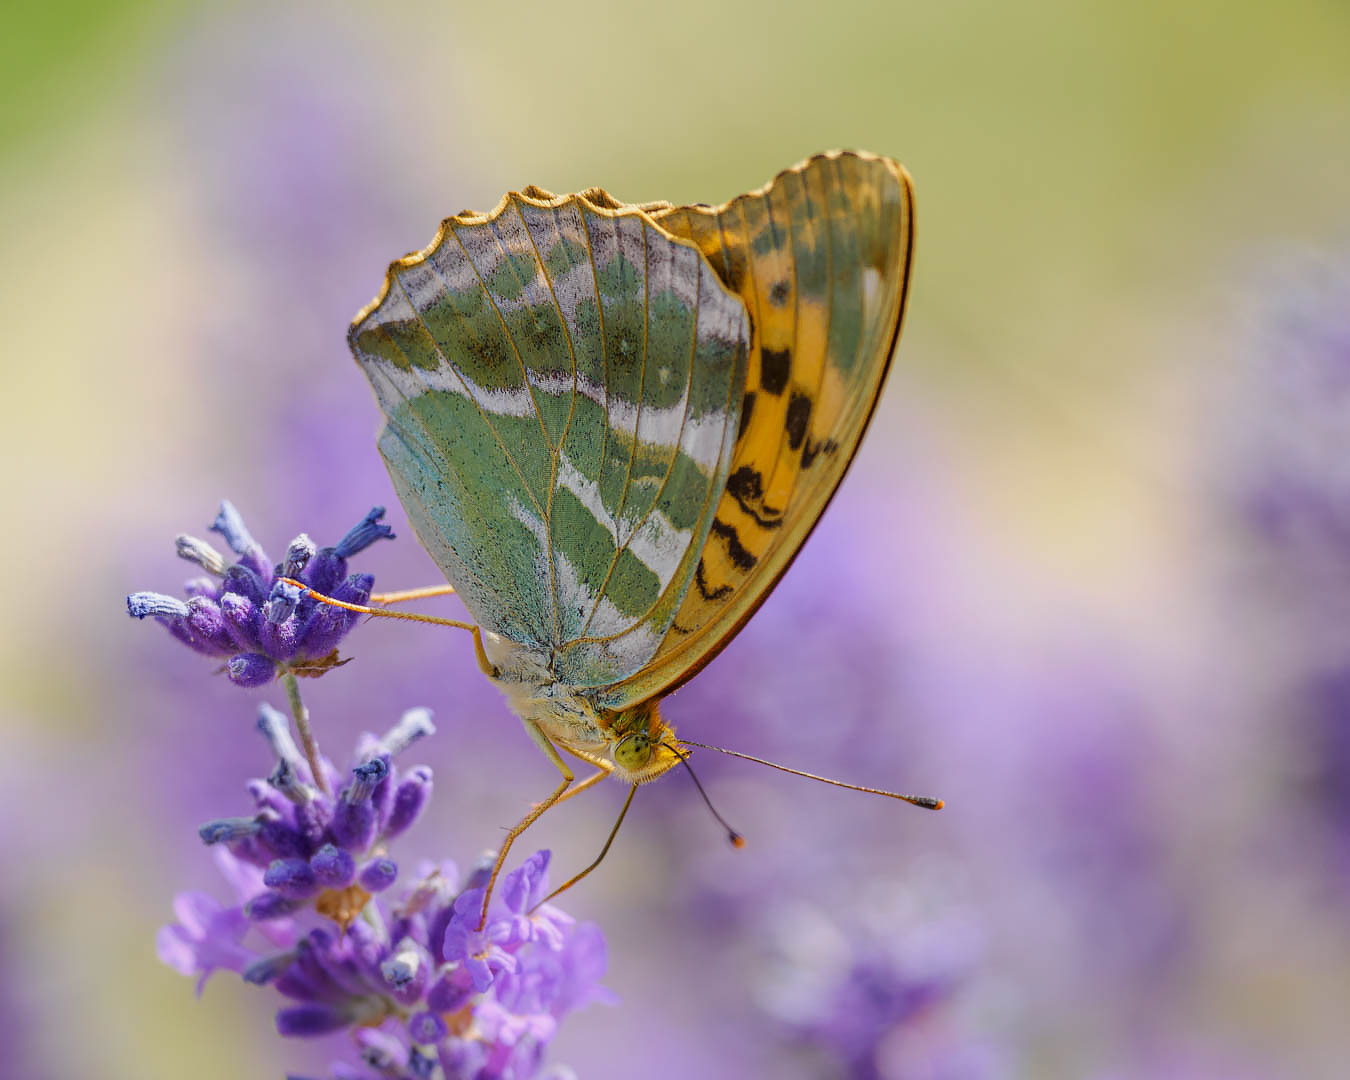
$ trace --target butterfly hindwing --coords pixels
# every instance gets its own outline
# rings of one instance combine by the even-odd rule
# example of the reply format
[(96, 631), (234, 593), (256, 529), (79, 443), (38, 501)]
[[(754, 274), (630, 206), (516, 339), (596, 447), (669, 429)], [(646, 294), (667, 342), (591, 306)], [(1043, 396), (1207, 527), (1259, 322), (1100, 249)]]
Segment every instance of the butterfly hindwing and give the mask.
[(665, 639), (647, 667), (604, 691), (603, 704), (617, 709), (672, 691), (708, 663), (753, 613), (785, 571), (823, 511), (854, 454), (876, 403), (900, 328), (911, 267), (913, 228), (912, 188), (904, 169), (891, 160), (858, 152), (819, 155), (779, 175), (770, 185), (720, 206), (654, 207), (651, 213), (661, 227), (696, 244), (724, 282), (744, 299), (752, 324), (752, 340), (738, 434), (726, 483), (688, 591)]
[(550, 656), (557, 681), (580, 688), (610, 686), (642, 670), (665, 637), (695, 573), (726, 480), (740, 416), (750, 333), (745, 307), (691, 243), (671, 237), (638, 208), (623, 206), (598, 192), (557, 198), (535, 187), (509, 196), (489, 215), (462, 214), (446, 221), (432, 246), (391, 266), (383, 293), (354, 323), (349, 340), (387, 419), (379, 442), (396, 489), (420, 537), (474, 617), (486, 628)]

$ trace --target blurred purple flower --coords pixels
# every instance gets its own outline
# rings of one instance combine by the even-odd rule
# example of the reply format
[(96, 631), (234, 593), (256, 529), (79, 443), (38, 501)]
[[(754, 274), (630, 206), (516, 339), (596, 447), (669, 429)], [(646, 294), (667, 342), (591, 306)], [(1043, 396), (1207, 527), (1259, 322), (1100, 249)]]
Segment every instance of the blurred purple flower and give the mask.
[(225, 670), (230, 681), (245, 688), (263, 685), (284, 671), (312, 677), (339, 665), (336, 646), (360, 618), (356, 613), (325, 604), (289, 581), (294, 578), (315, 592), (349, 604), (366, 604), (374, 584), (372, 574), (347, 574), (347, 560), (380, 539), (393, 537), (392, 529), (379, 523), (384, 507), (375, 507), (334, 546), (320, 549), (303, 533), (290, 543), (284, 562), (271, 566), (261, 546), (252, 538), (235, 508), (225, 500), (211, 530), (220, 533), (238, 558), (231, 564), (207, 541), (181, 534), (176, 541), (179, 556), (200, 566), (208, 574), (185, 584), (186, 601), (150, 591), (127, 596), (128, 614), (138, 619), (153, 617), (182, 643), (205, 655), (226, 659)]
[(1350, 367), (1350, 260), (1306, 260), (1261, 284), (1254, 343), (1245, 350), (1234, 386), (1237, 397), (1223, 425), (1229, 470), (1222, 483), (1251, 530), (1281, 562), (1284, 571), (1306, 580), (1315, 576), (1314, 590), (1335, 584), (1350, 589)]
[(987, 1078), (1002, 1074), (1000, 1056), (959, 1029), (952, 1019), (978, 970), (983, 949), (980, 933), (969, 909), (924, 907), (916, 902), (914, 890), (894, 881), (852, 881), (829, 906), (804, 903), (787, 896), (771, 899), (749, 932), (753, 999), (766, 1016), (780, 1024), (785, 1035), (829, 1059), (829, 1074), (860, 1080), (916, 1076)]
[(1316, 861), (1350, 882), (1350, 617), (1350, 338), (1350, 256), (1300, 256), (1274, 268), (1251, 290), (1255, 295), (1252, 341), (1240, 352), (1221, 428), (1213, 433), (1220, 466), (1212, 482), (1225, 524), (1237, 523), (1241, 575), (1228, 597), (1238, 610), (1233, 622), (1262, 643), (1247, 675), (1258, 710), (1260, 731), (1271, 747), (1261, 755), (1284, 771), (1284, 787), (1296, 797), (1271, 808), (1269, 823), (1301, 838), (1296, 845), (1276, 840), (1281, 856)]

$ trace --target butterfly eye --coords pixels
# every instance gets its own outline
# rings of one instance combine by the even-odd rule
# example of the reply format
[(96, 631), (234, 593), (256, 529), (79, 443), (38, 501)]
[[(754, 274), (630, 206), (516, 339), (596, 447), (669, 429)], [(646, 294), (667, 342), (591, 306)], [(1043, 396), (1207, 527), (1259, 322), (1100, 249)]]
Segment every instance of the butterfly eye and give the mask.
[(642, 768), (649, 763), (652, 753), (652, 744), (648, 732), (640, 731), (624, 738), (616, 746), (613, 752), (613, 761), (622, 768), (632, 770)]

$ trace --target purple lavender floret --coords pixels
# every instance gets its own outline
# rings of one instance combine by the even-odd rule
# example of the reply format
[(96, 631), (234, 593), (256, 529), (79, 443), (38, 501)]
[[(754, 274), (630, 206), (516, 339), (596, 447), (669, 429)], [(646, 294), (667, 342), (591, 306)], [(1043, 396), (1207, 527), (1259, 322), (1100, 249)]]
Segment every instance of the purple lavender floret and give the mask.
[(354, 627), (360, 615), (321, 602), (282, 578), (295, 579), (317, 593), (351, 604), (366, 604), (373, 588), (373, 575), (348, 572), (347, 561), (379, 539), (394, 537), (391, 528), (379, 523), (385, 508), (376, 506), (334, 546), (319, 548), (303, 533), (290, 543), (282, 563), (271, 564), (232, 504), (225, 500), (211, 529), (223, 537), (236, 558), (232, 564), (207, 541), (182, 534), (176, 539), (177, 554), (201, 567), (210, 576), (191, 579), (185, 586), (186, 600), (148, 591), (127, 596), (128, 613), (137, 618), (153, 617), (177, 639), (197, 652), (224, 660), (227, 677), (238, 686), (261, 687), (283, 670), (299, 675), (318, 675), (338, 664), (336, 649), (341, 639)]
[(231, 906), (199, 893), (183, 893), (174, 904), (179, 921), (161, 930), (158, 949), (164, 963), (199, 979), (199, 990), (215, 969), (236, 970), (248, 984), (272, 987), (286, 999), (276, 1014), (276, 1028), (283, 1036), (308, 1037), (350, 1030), (356, 1060), (333, 1066), (336, 1080), (468, 1080), (488, 1077), (523, 1080), (540, 1075), (546, 1050), (566, 1013), (609, 996), (599, 985), (607, 962), (601, 933), (547, 904), (549, 852), (537, 852), (499, 881), (482, 931), (477, 929), (490, 856), (461, 884), (454, 863), (423, 863), (407, 876), (386, 850), (391, 839), (413, 825), (432, 792), (431, 770), (422, 764), (402, 772), (394, 759), (417, 738), (435, 732), (427, 709), (410, 710), (384, 737), (362, 736), (344, 782), (328, 759), (320, 759), (330, 796), (316, 783), (281, 714), (264, 704), (257, 724), (277, 759), (268, 777), (247, 784), (256, 812), (207, 822), (198, 829), (235, 888)]

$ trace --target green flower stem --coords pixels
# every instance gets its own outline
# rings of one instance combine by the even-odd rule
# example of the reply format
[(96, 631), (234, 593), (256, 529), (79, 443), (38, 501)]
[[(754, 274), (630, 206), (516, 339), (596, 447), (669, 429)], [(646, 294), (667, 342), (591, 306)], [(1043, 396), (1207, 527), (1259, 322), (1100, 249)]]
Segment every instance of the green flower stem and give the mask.
[(318, 747), (313, 735), (309, 720), (309, 713), (302, 701), (297, 677), (291, 672), (287, 670), (281, 677), (287, 696), (295, 726), (317, 787), (326, 795), (330, 794), (324, 774), (321, 768)]

